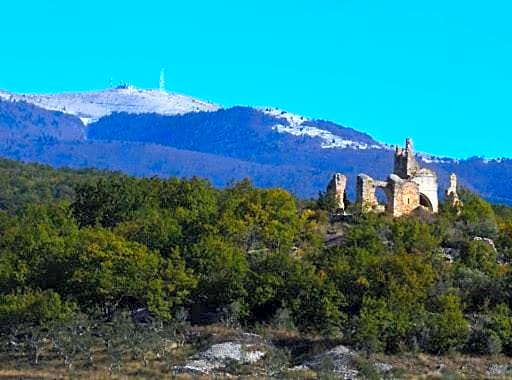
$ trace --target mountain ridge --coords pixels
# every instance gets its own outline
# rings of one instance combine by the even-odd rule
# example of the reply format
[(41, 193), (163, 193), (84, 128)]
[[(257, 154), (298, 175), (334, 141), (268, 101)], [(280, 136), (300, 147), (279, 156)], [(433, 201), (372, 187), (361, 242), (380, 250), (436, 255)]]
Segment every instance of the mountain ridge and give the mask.
[[(103, 169), (119, 170), (138, 176), (201, 176), (209, 179), (217, 186), (224, 186), (231, 181), (249, 177), (259, 186), (287, 188), (299, 197), (313, 197), (323, 190), (333, 172), (341, 172), (347, 175), (354, 189), (355, 178), (360, 171), (379, 178), (388, 173), (392, 165), (393, 147), (377, 141), (367, 134), (327, 121), (313, 120), (270, 107), (237, 107), (225, 108), (188, 97), (186, 106), (205, 105), (204, 109), (195, 108), (190, 112), (182, 112), (175, 101), (177, 95), (167, 95), (155, 90), (143, 90), (124, 87), (104, 91), (104, 96), (89, 97), (86, 92), (83, 109), (78, 96), (71, 96), (71, 106), (60, 103), (61, 111), (49, 110), (36, 104), (56, 105), (36, 98), (0, 92), (0, 136), (10, 136), (0, 142), (0, 155), (9, 158), (77, 168), (92, 167)], [(458, 160), (421, 153), (417, 156), (423, 164), (436, 170), (440, 178), (441, 188), (445, 185), (451, 172), (457, 173), (463, 185), (478, 192), (488, 199), (512, 204), (512, 186), (505, 181), (512, 176), (512, 161), (507, 159), (487, 160), (476, 158)], [(110, 99), (108, 103), (99, 104), (97, 109), (90, 105), (99, 99)], [(170, 96), (173, 101), (170, 105), (162, 105), (162, 97)], [(149, 111), (163, 108), (168, 114)], [(58, 94), (55, 99), (69, 99)], [(148, 96), (140, 103), (141, 95)], [(13, 128), (13, 119), (19, 128)]]
[(212, 111), (221, 108), (215, 104), (184, 95), (156, 90), (146, 90), (127, 85), (122, 85), (117, 87), (97, 91), (71, 92), (48, 94), (18, 94), (6, 91), (0, 89), (0, 97), (9, 100), (25, 101), (45, 109), (53, 111), (59, 111), (80, 117), (84, 124), (88, 124), (114, 112), (148, 113), (153, 112), (167, 115), (171, 115), (201, 111)]

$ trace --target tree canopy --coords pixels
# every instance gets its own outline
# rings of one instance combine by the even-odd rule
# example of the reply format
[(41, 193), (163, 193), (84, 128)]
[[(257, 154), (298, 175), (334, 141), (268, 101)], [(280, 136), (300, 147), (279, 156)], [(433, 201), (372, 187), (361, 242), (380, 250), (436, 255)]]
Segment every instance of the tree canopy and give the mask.
[[(286, 317), (288, 324), (301, 331), (335, 336), (369, 352), (425, 351), (439, 354), (458, 350), (479, 353), (512, 352), (512, 273), (510, 266), (512, 247), (512, 209), (505, 206), (492, 206), (472, 192), (461, 191), (462, 207), (455, 209), (444, 203), (439, 214), (427, 217), (419, 215), (392, 219), (385, 215), (356, 214), (344, 221), (329, 221), (330, 204), (323, 194), (319, 200), (303, 201), (280, 189), (257, 189), (247, 180), (234, 183), (222, 190), (199, 178), (183, 179), (135, 178), (116, 173), (89, 171), (56, 170), (37, 165), (26, 165), (0, 161), (0, 322), (2, 333), (21, 324), (34, 326), (53, 321), (73, 320), (81, 315), (97, 315), (98, 309), (107, 321), (122, 311), (147, 310), (154, 319), (170, 322), (186, 309), (192, 323), (208, 323), (230, 318), (246, 325), (274, 323)], [(326, 234), (336, 235), (336, 244), (327, 244)]]

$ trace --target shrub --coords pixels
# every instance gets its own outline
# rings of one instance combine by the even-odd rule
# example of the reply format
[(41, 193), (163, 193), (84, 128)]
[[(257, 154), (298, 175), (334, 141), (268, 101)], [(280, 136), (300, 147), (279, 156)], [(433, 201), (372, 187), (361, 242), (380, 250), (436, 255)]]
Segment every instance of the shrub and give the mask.
[(465, 319), (461, 309), (460, 298), (454, 294), (447, 294), (439, 298), (439, 312), (433, 314), (430, 320), (430, 350), (435, 353), (444, 353), (460, 349), (466, 342), (469, 332), (469, 324)]
[(62, 320), (71, 318), (76, 308), (74, 304), (62, 301), (60, 295), (52, 290), (40, 291), (27, 290), (22, 292), (5, 295), (0, 295), (0, 325), (4, 325), (30, 323), (36, 324), (53, 320)]
[(468, 350), (473, 353), (484, 355), (493, 355), (501, 353), (502, 349), (502, 344), (501, 340), (493, 331), (480, 327), (479, 327), (471, 333), (468, 344)]

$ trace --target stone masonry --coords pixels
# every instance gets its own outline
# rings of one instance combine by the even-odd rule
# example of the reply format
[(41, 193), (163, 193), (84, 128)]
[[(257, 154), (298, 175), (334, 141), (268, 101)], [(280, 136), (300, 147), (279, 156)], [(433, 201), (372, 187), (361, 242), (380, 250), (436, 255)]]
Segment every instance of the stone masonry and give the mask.
[(387, 183), (382, 181), (377, 181), (365, 174), (360, 174), (357, 178), (357, 202), (360, 207), (366, 212), (371, 211), (384, 211), (384, 207), (380, 205), (376, 196), (376, 192), (377, 188), (386, 189)]
[(405, 180), (413, 181), (419, 185), (420, 201), (421, 205), (425, 207), (434, 213), (438, 213), (438, 190), (437, 175), (431, 170), (427, 168), (421, 168), (415, 158), (412, 139), (408, 138), (406, 141), (405, 149), (398, 147), (396, 148), (395, 155), (394, 174)]
[(387, 186), (389, 195), (386, 210), (392, 216), (397, 217), (411, 213), (420, 207), (420, 197), (419, 186), (416, 182), (402, 179), (397, 174), (391, 174), (388, 179)]
[(346, 204), (345, 203), (346, 195), (346, 191), (347, 177), (339, 173), (336, 173), (331, 180), (327, 188), (327, 192), (330, 194), (334, 194), (336, 201), (337, 207), (337, 211), (345, 211)]
[(450, 185), (445, 194), (446, 198), (446, 201), (453, 207), (459, 206), (461, 203), (460, 199), (457, 192), (457, 177), (453, 172), (450, 177)]
[[(397, 147), (395, 151), (394, 168), (393, 172), (386, 181), (376, 180), (365, 174), (360, 174), (357, 178), (357, 203), (363, 211), (385, 212), (394, 217), (410, 214), (420, 209), (433, 213), (438, 213), (438, 185), (436, 173), (430, 169), (420, 167), (415, 157), (412, 139), (406, 139), (405, 148)], [(329, 188), (338, 195), (337, 178), (340, 179), (344, 193), (346, 184), (346, 177), (338, 173), (332, 179)], [(387, 199), (387, 204), (380, 204), (376, 194), (376, 189), (382, 189)], [(456, 195), (456, 177), (455, 182), (447, 192), (458, 199)]]
[(394, 173), (401, 178), (405, 179), (413, 177), (417, 174), (420, 169), (420, 167), (415, 158), (414, 153), (412, 140), (407, 137), (405, 149), (397, 146), (395, 152), (394, 169)]

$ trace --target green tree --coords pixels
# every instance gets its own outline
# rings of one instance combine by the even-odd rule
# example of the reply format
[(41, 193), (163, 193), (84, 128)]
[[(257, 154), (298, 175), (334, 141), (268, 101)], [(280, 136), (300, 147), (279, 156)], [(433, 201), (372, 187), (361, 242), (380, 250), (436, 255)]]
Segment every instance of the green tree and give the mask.
[(26, 290), (4, 295), (0, 295), (0, 325), (6, 326), (20, 324), (37, 324), (47, 322), (54, 320), (65, 320), (71, 318), (76, 310), (76, 305), (70, 302), (66, 302), (62, 300), (59, 294), (51, 290), (39, 291)]
[(121, 223), (114, 229), (114, 233), (127, 239), (145, 245), (148, 249), (160, 252), (163, 256), (167, 256), (176, 248), (178, 248), (183, 238), (182, 230), (181, 226), (178, 222), (168, 211), (152, 209), (141, 213), (131, 220)]
[(474, 193), (473, 193), (466, 189), (462, 189), (458, 192), (463, 205), (457, 219), (462, 223), (465, 230), (469, 235), (493, 238), (497, 232), (497, 225), (496, 216), (490, 204)]
[(17, 218), (13, 218), (9, 224), (4, 226), (0, 239), (1, 252), (0, 257), (0, 291), (7, 293), (19, 288), (26, 287), (37, 289), (54, 289), (61, 293), (65, 284), (65, 280), (69, 273), (69, 257), (72, 252), (78, 236), (78, 229), (66, 205), (52, 206), (39, 206), (33, 205), (26, 208)]
[(205, 236), (202, 240), (195, 244), (185, 256), (188, 266), (193, 269), (199, 280), (198, 287), (195, 293), (195, 300), (200, 303), (213, 307), (223, 307), (236, 302), (244, 303), (247, 293), (245, 285), (248, 266), (245, 254), (238, 248), (229, 242), (219, 237), (211, 236)]
[(512, 313), (509, 307), (505, 304), (500, 304), (490, 311), (486, 319), (485, 328), (493, 332), (500, 340), (503, 346), (504, 352), (511, 356), (512, 352)]
[(439, 248), (442, 237), (435, 235), (432, 226), (416, 218), (410, 217), (403, 217), (394, 221), (391, 227), (391, 234), (394, 250), (398, 252), (402, 252), (426, 254), (434, 252), (435, 250)]
[(282, 252), (274, 253), (263, 253), (251, 255), (250, 262), (251, 269), (248, 284), (250, 297), (249, 302), (252, 315), (260, 320), (267, 320), (271, 318), (281, 309), (289, 309), (295, 325), (303, 331), (319, 331), (329, 333), (339, 333), (347, 317), (342, 310), (346, 303), (344, 296), (335, 286), (332, 280), (327, 274), (301, 259)]
[(335, 212), (338, 207), (338, 201), (336, 198), (336, 194), (333, 192), (325, 191), (327, 192), (319, 192), (319, 193), (316, 205), (317, 208), (326, 211), (330, 213)]
[(195, 279), (185, 269), (184, 263), (180, 256), (175, 251), (169, 259), (163, 258), (156, 253), (137, 243), (127, 241), (105, 230), (91, 229), (81, 230), (74, 269), (69, 281), (71, 295), (75, 295), (82, 305), (104, 305), (113, 310), (124, 303), (137, 302), (147, 306), (154, 313), (160, 317), (166, 319), (171, 317), (171, 308), (182, 304), (195, 286)]
[(497, 263), (497, 254), (493, 247), (488, 242), (479, 240), (472, 240), (464, 244), (462, 249), (461, 258), (464, 264), (469, 268), (480, 270), (492, 277), (496, 277), (500, 268)]
[(383, 352), (386, 346), (385, 335), (386, 331), (393, 322), (393, 318), (387, 307), (386, 303), (384, 300), (371, 297), (364, 297), (360, 312), (353, 324), (356, 332), (353, 335), (353, 339), (356, 344), (368, 353)]
[(221, 214), (219, 220), (219, 227), (222, 234), (245, 250), (251, 250), (268, 248), (272, 250), (276, 249), (287, 251), (297, 242), (303, 225), (300, 213), (298, 210), (296, 200), (286, 191), (279, 189), (254, 189), (248, 180), (233, 184), (221, 197)]
[(137, 210), (148, 203), (148, 196), (144, 192), (139, 180), (122, 175), (117, 175), (101, 178), (95, 183), (85, 183), (77, 186), (75, 200), (72, 205), (73, 213), (80, 226), (101, 227), (110, 228), (115, 226), (119, 223), (130, 219)]
[(213, 188), (211, 184), (207, 181), (195, 177), (189, 180), (184, 180), (172, 179), (161, 182), (158, 197), (161, 208), (169, 211), (181, 227), (183, 239), (182, 244), (189, 246), (198, 242), (203, 235), (214, 230), (213, 225), (217, 223), (218, 203), (219, 191)]
[(430, 320), (430, 350), (436, 353), (444, 353), (461, 348), (467, 341), (469, 333), (469, 324), (465, 319), (461, 307), (461, 302), (459, 297), (453, 293), (449, 293), (439, 298), (438, 312), (433, 314)]

